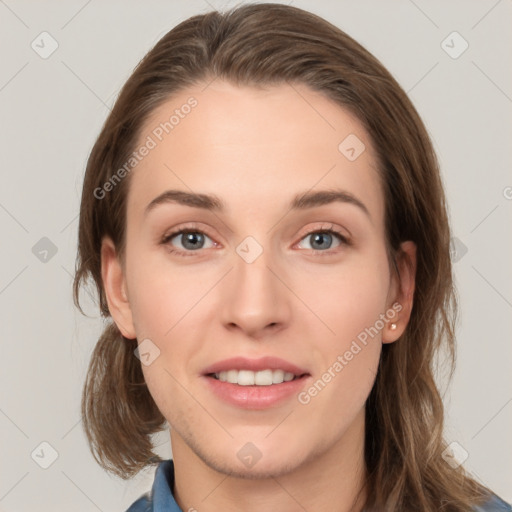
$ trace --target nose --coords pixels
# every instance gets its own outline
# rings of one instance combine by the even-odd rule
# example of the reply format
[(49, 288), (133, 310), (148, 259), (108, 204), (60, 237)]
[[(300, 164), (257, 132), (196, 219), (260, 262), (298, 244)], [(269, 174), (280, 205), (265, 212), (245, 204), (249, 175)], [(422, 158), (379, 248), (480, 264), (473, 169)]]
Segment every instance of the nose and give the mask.
[(286, 286), (286, 277), (276, 264), (271, 262), (267, 250), (263, 252), (255, 261), (249, 263), (235, 253), (234, 266), (227, 279), (223, 292), (225, 298), (222, 303), (221, 319), (226, 328), (232, 330), (240, 329), (247, 337), (260, 338), (283, 329), (289, 324), (291, 313), (291, 293)]

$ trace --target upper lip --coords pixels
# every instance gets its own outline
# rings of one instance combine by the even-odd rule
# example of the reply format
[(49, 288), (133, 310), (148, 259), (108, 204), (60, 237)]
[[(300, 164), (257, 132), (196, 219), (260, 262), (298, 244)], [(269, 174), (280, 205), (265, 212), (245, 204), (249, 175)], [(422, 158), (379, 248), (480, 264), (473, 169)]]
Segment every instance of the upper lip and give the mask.
[(205, 375), (217, 373), (224, 371), (236, 369), (237, 370), (250, 370), (254, 372), (269, 369), (275, 370), (280, 369), (298, 376), (305, 374), (308, 374), (307, 370), (301, 368), (294, 364), (280, 358), (269, 356), (256, 359), (251, 359), (243, 357), (236, 357), (216, 362), (204, 369), (202, 373)]

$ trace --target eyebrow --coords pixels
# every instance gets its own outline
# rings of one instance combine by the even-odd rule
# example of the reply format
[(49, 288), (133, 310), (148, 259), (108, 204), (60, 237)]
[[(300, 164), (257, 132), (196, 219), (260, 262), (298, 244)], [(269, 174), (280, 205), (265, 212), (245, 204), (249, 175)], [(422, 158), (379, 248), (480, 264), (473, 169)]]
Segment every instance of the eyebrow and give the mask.
[[(192, 193), (180, 190), (168, 190), (155, 198), (146, 206), (144, 215), (146, 215), (152, 210), (159, 205), (171, 203), (179, 204), (191, 207), (199, 208), (215, 212), (223, 212), (225, 209), (225, 205), (219, 197), (213, 194)], [(290, 204), (290, 210), (303, 210), (338, 202), (350, 204), (355, 206), (362, 210), (371, 219), (369, 211), (363, 202), (347, 191), (336, 189), (337, 190), (308, 191), (297, 194), (292, 200)]]

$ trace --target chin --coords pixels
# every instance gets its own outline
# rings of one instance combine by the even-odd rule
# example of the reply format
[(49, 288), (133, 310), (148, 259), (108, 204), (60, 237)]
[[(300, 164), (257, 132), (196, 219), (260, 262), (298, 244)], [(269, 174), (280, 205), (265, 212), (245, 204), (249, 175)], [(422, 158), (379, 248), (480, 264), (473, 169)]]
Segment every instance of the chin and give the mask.
[(294, 456), (294, 460), (287, 460), (283, 459), (279, 460), (264, 460), (266, 456), (262, 455), (261, 459), (255, 463), (252, 467), (245, 466), (238, 458), (234, 460), (230, 459), (209, 461), (205, 460), (205, 463), (217, 471), (230, 477), (254, 480), (276, 478), (280, 477), (289, 473), (301, 466), (304, 461), (300, 461)]
[[(218, 436), (205, 436), (191, 428), (187, 424), (187, 428), (180, 428), (180, 437), (188, 447), (205, 465), (218, 472), (231, 477), (247, 479), (266, 479), (279, 477), (298, 469), (314, 456), (315, 450), (311, 450), (311, 439), (304, 439), (291, 429), (273, 430), (268, 428), (244, 426), (240, 430), (229, 426), (229, 431), (233, 437), (228, 437), (224, 432)], [(174, 431), (178, 432), (175, 426)]]
[(242, 441), (237, 440), (222, 446), (212, 457), (202, 457), (204, 462), (221, 473), (234, 477), (249, 479), (266, 479), (279, 477), (298, 469), (313, 455), (303, 448), (308, 443), (296, 443), (289, 435), (288, 443), (262, 438), (257, 439), (253, 442), (249, 441), (250, 437), (244, 437)]

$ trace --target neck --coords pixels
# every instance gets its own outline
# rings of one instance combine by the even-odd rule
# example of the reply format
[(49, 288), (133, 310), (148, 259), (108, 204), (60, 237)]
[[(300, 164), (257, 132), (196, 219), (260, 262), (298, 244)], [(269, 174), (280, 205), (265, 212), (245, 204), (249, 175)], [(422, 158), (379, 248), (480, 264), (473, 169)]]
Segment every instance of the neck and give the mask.
[(219, 472), (209, 466), (188, 446), (180, 435), (171, 429), (171, 439), (175, 471), (174, 497), (183, 511), (191, 511), (212, 512), (216, 511), (233, 512), (241, 510), (249, 512), (264, 510), (279, 510), (285, 512), (307, 511), (312, 512), (361, 512), (366, 498), (364, 452), (364, 407), (350, 427), (344, 432), (343, 436), (320, 453), (313, 453), (300, 464), (284, 474), (258, 479), (249, 479), (230, 476)]

